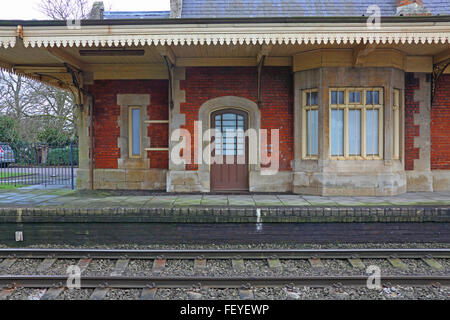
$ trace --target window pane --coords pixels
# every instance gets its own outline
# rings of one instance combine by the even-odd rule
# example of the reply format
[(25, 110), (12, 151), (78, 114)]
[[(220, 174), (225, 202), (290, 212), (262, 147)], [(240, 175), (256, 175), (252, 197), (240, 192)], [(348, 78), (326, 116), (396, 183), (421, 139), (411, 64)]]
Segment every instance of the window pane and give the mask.
[(379, 92), (377, 91), (373, 91), (373, 104), (379, 104)]
[(141, 143), (140, 120), (141, 116), (140, 113), (140, 109), (132, 109), (132, 154), (138, 156), (141, 154)]
[(372, 97), (372, 91), (367, 91), (366, 94), (366, 104), (372, 104), (373, 100)]
[(332, 91), (331, 94), (331, 104), (344, 104), (344, 91)]
[(307, 112), (307, 154), (308, 156), (313, 155), (318, 155), (318, 110), (310, 110), (308, 111)]
[(379, 110), (375, 109), (376, 110), (367, 110), (366, 113), (366, 131), (367, 129), (366, 135), (367, 139), (366, 144), (367, 145), (366, 150), (366, 154), (369, 155), (377, 155), (379, 154), (378, 145), (378, 116)]
[(359, 103), (360, 101), (360, 92), (358, 91), (354, 91), (349, 93), (349, 102), (352, 103)]
[(306, 105), (309, 106), (311, 105), (311, 94), (312, 93), (308, 92), (306, 94)]
[(344, 104), (344, 93), (345, 92), (341, 91), (339, 93), (339, 104)]
[(340, 156), (344, 155), (344, 147), (343, 140), (344, 134), (343, 130), (344, 126), (343, 119), (344, 114), (344, 110), (333, 109), (331, 112), (331, 154), (334, 156)]
[(331, 94), (331, 104), (337, 104), (337, 91), (332, 91)]
[(318, 105), (318, 92), (312, 92), (311, 95), (311, 101), (310, 99), (311, 105)]
[(348, 125), (349, 135), (349, 155), (360, 155), (361, 153), (361, 110), (349, 110), (349, 121)]

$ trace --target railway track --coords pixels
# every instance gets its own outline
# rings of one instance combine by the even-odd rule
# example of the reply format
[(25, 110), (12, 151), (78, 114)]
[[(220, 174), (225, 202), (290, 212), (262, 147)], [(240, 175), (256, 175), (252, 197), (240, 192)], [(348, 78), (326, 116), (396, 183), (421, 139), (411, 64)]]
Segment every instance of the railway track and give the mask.
[[(366, 286), (368, 276), (309, 276), (301, 277), (297, 276), (289, 277), (217, 277), (192, 276), (172, 277), (143, 277), (135, 276), (131, 277), (113, 276), (87, 276), (81, 278), (81, 289), (104, 288), (127, 289), (162, 288), (191, 288), (195, 287), (216, 288), (240, 288), (263, 287), (288, 287), (311, 286), (318, 287), (338, 285), (341, 286)], [(0, 287), (6, 288), (10, 287), (39, 288), (55, 288), (64, 287), (68, 276), (12, 276), (0, 276)], [(436, 285), (445, 286), (450, 286), (450, 276), (410, 275), (400, 275), (398, 276), (387, 276), (383, 277), (383, 281), (389, 285), (416, 286)]]
[(266, 259), (269, 257), (275, 257), (279, 259), (307, 259), (311, 258), (334, 259), (349, 259), (355, 257), (367, 259), (385, 259), (395, 257), (397, 258), (418, 259), (426, 257), (450, 259), (450, 249), (276, 249), (254, 250), (222, 250), (218, 249), (210, 250), (135, 250), (113, 249), (0, 249), (0, 258), (39, 259), (51, 258), (66, 259), (80, 259), (84, 258), (99, 259), (122, 259), (122, 258), (143, 260), (150, 259), (157, 259), (163, 257), (166, 259), (195, 259), (199, 257), (206, 259), (232, 259), (238, 257), (242, 259)]
[[(234, 288), (244, 292), (249, 292), (250, 288), (265, 287), (297, 287), (308, 286), (312, 287), (343, 286), (367, 286), (368, 275), (363, 273), (359, 275), (281, 276), (274, 275), (268, 276), (206, 276), (200, 275), (180, 276), (162, 275), (167, 260), (194, 260), (194, 270), (206, 270), (207, 260), (231, 260), (233, 269), (237, 271), (243, 268), (246, 260), (266, 260), (270, 268), (275, 270), (282, 266), (280, 260), (308, 260), (312, 268), (323, 268), (323, 260), (330, 259), (347, 260), (351, 267), (364, 271), (366, 267), (362, 259), (387, 259), (394, 268), (404, 269), (405, 265), (401, 259), (420, 259), (432, 269), (443, 271), (443, 266), (435, 259), (450, 259), (450, 249), (309, 249), (271, 250), (134, 250), (70, 249), (0, 249), (0, 299), (8, 296), (17, 288), (32, 288), (45, 290), (44, 298), (56, 298), (67, 286), (68, 275), (8, 275), (8, 268), (22, 259), (37, 259), (42, 260), (38, 268), (39, 271), (51, 271), (52, 266), (59, 259), (79, 259), (78, 265), (83, 272), (94, 259), (116, 260), (114, 270), (107, 276), (81, 275), (80, 289), (94, 289), (91, 299), (102, 299), (110, 289), (142, 289), (142, 297), (152, 298), (158, 289), (171, 288)], [(438, 274), (416, 274), (382, 275), (382, 285), (397, 286), (450, 286), (450, 275), (443, 273)], [(152, 276), (123, 276), (131, 260), (153, 260)]]

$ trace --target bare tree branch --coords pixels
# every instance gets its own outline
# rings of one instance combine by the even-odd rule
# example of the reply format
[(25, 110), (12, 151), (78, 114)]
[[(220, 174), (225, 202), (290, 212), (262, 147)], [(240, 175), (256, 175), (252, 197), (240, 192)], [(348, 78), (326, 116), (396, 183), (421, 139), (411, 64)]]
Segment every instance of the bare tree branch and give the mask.
[(38, 10), (49, 18), (53, 20), (81, 19), (87, 19), (89, 15), (91, 7), (91, 1), (87, 0), (41, 0), (38, 6)]
[[(74, 111), (75, 105), (75, 100), (72, 93), (20, 75), (16, 75), (0, 70), (0, 115), (7, 115), (15, 119), (18, 126), (18, 131), (20, 138), (29, 141), (36, 141), (38, 133), (46, 128), (54, 128), (63, 133), (66, 133), (73, 136), (76, 135), (76, 120), (77, 115)], [(91, 8), (92, 0), (41, 0), (38, 10), (45, 14), (48, 18), (55, 20), (80, 19), (87, 19)]]

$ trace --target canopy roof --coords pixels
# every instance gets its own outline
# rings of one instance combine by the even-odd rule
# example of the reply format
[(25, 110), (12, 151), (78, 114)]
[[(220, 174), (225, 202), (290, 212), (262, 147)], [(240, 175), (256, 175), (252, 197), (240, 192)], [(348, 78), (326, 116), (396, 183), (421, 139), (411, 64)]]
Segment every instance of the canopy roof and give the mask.
[(150, 45), (173, 45), (260, 44), (284, 44), (373, 43), (394, 44), (417, 43), (448, 43), (450, 34), (450, 16), (426, 16), (422, 17), (399, 17), (382, 19), (380, 29), (368, 28), (366, 18), (295, 18), (283, 19), (277, 18), (257, 19), (152, 19), (83, 21), (78, 29), (65, 22), (45, 21), (0, 21), (0, 47), (14, 47), (17, 35), (22, 38), (25, 47), (66, 47)]
[[(0, 67), (52, 83), (62, 76), (70, 80), (67, 70), (67, 64), (79, 70), (94, 72), (94, 79), (131, 79), (168, 78), (167, 68), (163, 57), (167, 55), (176, 66), (256, 66), (260, 55), (267, 55), (265, 66), (292, 66), (295, 55), (318, 49), (349, 49), (357, 53), (366, 49), (394, 50), (399, 57), (414, 56), (429, 57), (428, 67), (449, 57), (450, 16), (423, 16), (419, 17), (395, 17), (382, 19), (380, 29), (368, 29), (365, 17), (291, 18), (214, 19), (143, 19), (121, 20), (83, 20), (79, 29), (61, 21), (0, 21)], [(105, 52), (116, 48), (125, 52)], [(98, 51), (85, 54), (89, 50)]]

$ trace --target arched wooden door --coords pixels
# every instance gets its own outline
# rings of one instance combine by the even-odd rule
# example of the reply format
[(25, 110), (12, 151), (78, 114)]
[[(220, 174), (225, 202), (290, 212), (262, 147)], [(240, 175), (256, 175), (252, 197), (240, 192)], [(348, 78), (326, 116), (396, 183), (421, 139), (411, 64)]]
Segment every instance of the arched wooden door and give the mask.
[(249, 191), (248, 138), (244, 135), (248, 128), (248, 114), (244, 111), (233, 109), (224, 109), (211, 113), (211, 128), (214, 129), (215, 134), (212, 140), (212, 145), (213, 149), (212, 154), (214, 160), (211, 164), (210, 170), (211, 182), (210, 180), (211, 191)]

